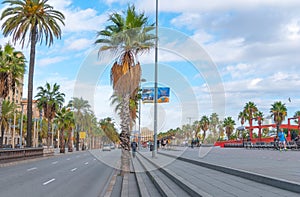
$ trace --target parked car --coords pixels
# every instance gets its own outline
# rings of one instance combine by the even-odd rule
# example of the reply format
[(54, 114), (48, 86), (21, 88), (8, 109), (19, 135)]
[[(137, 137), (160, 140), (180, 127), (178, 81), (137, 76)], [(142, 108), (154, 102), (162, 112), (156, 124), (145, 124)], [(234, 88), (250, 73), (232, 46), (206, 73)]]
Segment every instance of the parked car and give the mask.
[(115, 145), (113, 144), (111, 144), (110, 147), (111, 149), (115, 149)]
[(111, 146), (109, 144), (105, 144), (105, 146), (104, 144), (102, 150), (105, 151), (111, 151)]

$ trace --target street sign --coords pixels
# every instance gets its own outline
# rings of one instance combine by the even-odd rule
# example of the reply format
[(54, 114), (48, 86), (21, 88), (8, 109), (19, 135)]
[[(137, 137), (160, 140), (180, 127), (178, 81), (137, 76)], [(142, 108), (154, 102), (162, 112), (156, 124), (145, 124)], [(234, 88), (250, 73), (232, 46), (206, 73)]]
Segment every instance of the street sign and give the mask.
[(79, 132), (79, 136), (81, 139), (85, 139), (86, 137), (86, 132)]

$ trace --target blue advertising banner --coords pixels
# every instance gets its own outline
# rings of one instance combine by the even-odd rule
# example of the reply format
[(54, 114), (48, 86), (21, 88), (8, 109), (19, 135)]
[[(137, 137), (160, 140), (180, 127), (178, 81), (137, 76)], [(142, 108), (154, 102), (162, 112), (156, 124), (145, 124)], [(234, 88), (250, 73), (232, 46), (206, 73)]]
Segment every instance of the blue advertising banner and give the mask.
[[(170, 88), (168, 87), (158, 87), (157, 102), (158, 103), (165, 103), (169, 102), (170, 92)], [(144, 87), (146, 88), (142, 88), (142, 101), (145, 103), (154, 103), (154, 87)]]

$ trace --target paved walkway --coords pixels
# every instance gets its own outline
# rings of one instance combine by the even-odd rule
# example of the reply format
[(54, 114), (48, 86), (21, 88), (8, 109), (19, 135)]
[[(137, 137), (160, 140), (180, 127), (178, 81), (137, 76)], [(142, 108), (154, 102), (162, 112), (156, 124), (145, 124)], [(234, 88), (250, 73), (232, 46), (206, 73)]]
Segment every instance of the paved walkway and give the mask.
[(240, 148), (223, 148), (213, 147), (189, 148), (177, 147), (175, 151), (159, 151), (161, 152), (174, 155), (179, 156), (210, 163), (223, 166), (247, 171), (257, 173), (263, 175), (277, 178), (287, 180), (293, 182), (300, 183), (300, 151), (290, 151), (283, 152), (272, 150), (252, 150)]

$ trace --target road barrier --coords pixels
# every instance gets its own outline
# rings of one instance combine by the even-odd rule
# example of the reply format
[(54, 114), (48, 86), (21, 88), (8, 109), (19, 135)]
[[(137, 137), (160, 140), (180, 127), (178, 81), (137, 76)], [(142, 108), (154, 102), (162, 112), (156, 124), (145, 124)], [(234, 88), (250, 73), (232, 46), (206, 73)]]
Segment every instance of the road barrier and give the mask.
[(42, 148), (30, 148), (18, 149), (0, 150), (0, 163), (4, 163), (13, 161), (26, 159), (29, 158), (39, 157), (43, 157), (44, 154), (43, 151), (44, 148), (40, 147)]

